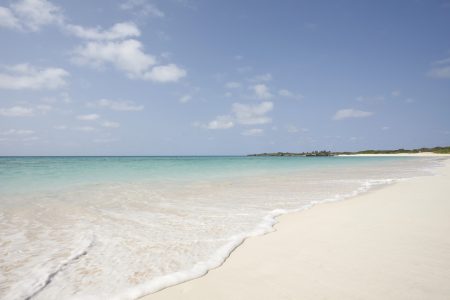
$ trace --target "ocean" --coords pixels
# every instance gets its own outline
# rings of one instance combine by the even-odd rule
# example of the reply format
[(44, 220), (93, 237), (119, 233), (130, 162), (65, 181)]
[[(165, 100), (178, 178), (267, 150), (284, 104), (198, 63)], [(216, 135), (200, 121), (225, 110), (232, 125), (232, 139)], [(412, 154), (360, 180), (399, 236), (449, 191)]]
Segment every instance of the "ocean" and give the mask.
[(439, 158), (425, 157), (225, 157), (0, 157), (0, 299), (133, 299), (175, 284), (204, 275), (208, 270), (220, 266), (233, 250), (247, 238), (271, 232), (278, 215), (310, 208), (317, 203), (342, 200), (384, 185), (414, 177), (433, 175), (433, 169), (440, 164)]

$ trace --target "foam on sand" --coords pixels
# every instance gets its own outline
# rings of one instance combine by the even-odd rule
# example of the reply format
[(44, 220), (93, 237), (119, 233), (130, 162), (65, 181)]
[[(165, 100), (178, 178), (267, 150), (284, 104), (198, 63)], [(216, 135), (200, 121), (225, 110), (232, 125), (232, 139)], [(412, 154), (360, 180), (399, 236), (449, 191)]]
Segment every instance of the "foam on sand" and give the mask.
[(148, 296), (142, 299), (315, 299), (448, 299), (450, 292), (450, 236), (450, 222), (448, 216), (450, 209), (450, 161), (447, 161), (436, 176), (420, 177), (402, 181), (384, 188), (345, 201), (319, 206), (307, 211), (280, 217), (280, 223), (276, 225), (276, 232), (265, 236), (247, 240), (221, 267), (210, 272), (207, 276), (181, 284)]

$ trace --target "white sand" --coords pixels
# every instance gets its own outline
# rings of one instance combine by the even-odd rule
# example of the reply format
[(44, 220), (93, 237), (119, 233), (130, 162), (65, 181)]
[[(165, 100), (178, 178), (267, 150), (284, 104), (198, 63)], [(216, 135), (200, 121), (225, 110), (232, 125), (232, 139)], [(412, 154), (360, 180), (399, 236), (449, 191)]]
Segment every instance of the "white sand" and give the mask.
[(399, 183), (345, 201), (320, 205), (306, 211), (281, 217), (276, 232), (246, 240), (221, 267), (211, 271), (205, 276), (167, 289), (143, 298), (146, 299), (281, 299), (450, 299), (450, 160), (446, 160), (445, 168), (439, 168), (439, 176), (423, 177)]
[(386, 154), (353, 154), (337, 155), (340, 156), (359, 156), (372, 157), (389, 156), (387, 157), (394, 156), (398, 156), (415, 157), (434, 156), (450, 157), (450, 154), (441, 154), (429, 152), (422, 152), (418, 153), (406, 153)]

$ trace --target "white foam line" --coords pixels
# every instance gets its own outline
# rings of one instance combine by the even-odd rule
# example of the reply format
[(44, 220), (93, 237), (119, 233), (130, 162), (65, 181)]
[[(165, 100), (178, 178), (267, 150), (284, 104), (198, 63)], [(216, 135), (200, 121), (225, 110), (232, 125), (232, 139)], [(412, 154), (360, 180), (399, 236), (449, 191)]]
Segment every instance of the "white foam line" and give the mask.
[(82, 246), (74, 250), (68, 258), (62, 262), (51, 271), (35, 281), (30, 288), (31, 288), (30, 294), (23, 299), (31, 299), (37, 295), (45, 289), (52, 281), (55, 276), (69, 264), (74, 261), (87, 254), (88, 250), (93, 246), (95, 238), (92, 233), (86, 243), (82, 243)]
[[(215, 253), (209, 260), (195, 264), (191, 269), (176, 272), (156, 278), (146, 283), (141, 284), (129, 289), (122, 293), (111, 298), (113, 300), (132, 300), (137, 299), (146, 295), (154, 293), (166, 288), (204, 276), (211, 270), (220, 267), (237, 247), (241, 245), (247, 238), (251, 237), (260, 236), (275, 231), (274, 225), (278, 223), (277, 217), (285, 214), (302, 211), (311, 208), (317, 204), (338, 201), (353, 197), (370, 190), (373, 186), (377, 186), (385, 184), (391, 184), (402, 179), (384, 179), (382, 180), (370, 180), (363, 182), (361, 186), (354, 191), (350, 193), (342, 195), (335, 195), (334, 197), (325, 199), (321, 201), (313, 201), (297, 209), (288, 210), (282, 209), (275, 209), (263, 218), (263, 220), (252, 232), (236, 235), (230, 238), (230, 242), (218, 249)], [(74, 300), (78, 298), (70, 298)]]

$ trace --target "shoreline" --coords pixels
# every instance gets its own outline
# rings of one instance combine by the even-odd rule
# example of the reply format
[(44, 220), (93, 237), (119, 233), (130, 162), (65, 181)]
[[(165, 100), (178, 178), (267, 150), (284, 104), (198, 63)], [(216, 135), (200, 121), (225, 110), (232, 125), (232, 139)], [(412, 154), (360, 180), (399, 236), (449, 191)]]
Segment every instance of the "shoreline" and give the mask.
[(385, 154), (341, 154), (336, 156), (341, 157), (381, 157), (385, 156), (390, 157), (450, 157), (450, 154), (444, 154), (428, 152), (422, 152), (420, 153), (405, 153)]
[[(203, 276), (167, 288), (138, 299), (197, 299), (202, 298), (227, 299), (285, 299), (300, 298), (315, 299), (327, 297), (336, 298), (354, 298), (375, 299), (380, 297), (389, 298), (389, 294), (376, 294), (377, 290), (381, 291), (385, 290), (385, 285), (374, 290), (374, 297), (365, 297), (360, 294), (361, 290), (339, 295), (334, 293), (353, 288), (345, 285), (328, 290), (306, 282), (311, 281), (311, 276), (320, 282), (327, 279), (324, 273), (321, 278), (318, 268), (306, 258), (313, 256), (316, 262), (327, 261), (330, 265), (337, 264), (341, 266), (342, 257), (334, 259), (323, 254), (320, 247), (308, 240), (316, 235), (320, 239), (328, 222), (333, 231), (332, 237), (342, 235), (342, 220), (339, 213), (358, 215), (358, 210), (353, 207), (363, 206), (380, 209), (377, 199), (385, 197), (382, 202), (389, 206), (393, 202), (403, 202), (395, 197), (405, 193), (405, 189), (415, 188), (422, 191), (431, 185), (438, 185), (429, 190), (435, 192), (433, 196), (440, 198), (450, 195), (450, 188), (446, 188), (442, 181), (442, 177), (450, 181), (450, 160), (443, 161), (444, 166), (438, 168), (438, 174), (434, 176), (417, 177), (404, 182), (400, 182), (337, 202), (326, 202), (309, 209), (286, 214), (276, 217), (277, 223), (274, 227), (274, 232), (260, 236), (248, 238), (232, 252), (229, 258), (220, 266), (211, 270)], [(354, 155), (349, 156), (450, 156), (431, 153), (414, 153), (416, 154)], [(355, 269), (366, 275), (364, 263), (353, 264)], [(403, 299), (420, 298), (424, 295), (406, 294)], [(359, 278), (343, 274), (336, 279), (338, 283), (345, 277), (353, 278), (352, 281)], [(446, 201), (441, 199), (446, 208), (450, 209), (450, 199)], [(321, 220), (328, 220), (325, 225), (310, 217), (314, 216)], [(379, 251), (369, 251), (366, 255), (371, 256), (379, 254)], [(441, 298), (450, 296), (450, 288), (447, 289)], [(446, 271), (443, 278), (450, 280), (450, 272)], [(444, 242), (450, 249), (450, 239), (446, 238)], [(359, 211), (360, 217), (364, 223), (364, 212)], [(305, 283), (292, 284), (301, 278)], [(450, 220), (444, 224), (450, 230)], [(305, 248), (317, 253), (305, 253)], [(328, 250), (339, 249), (338, 244)], [(432, 178), (440, 177), (439, 184)], [(439, 284), (440, 288), (445, 289), (445, 284)], [(293, 242), (297, 234), (300, 240)], [(450, 255), (446, 255), (446, 261), (450, 261)], [(306, 229), (311, 227), (315, 229), (310, 232)], [(352, 260), (347, 258), (347, 263), (352, 264)], [(405, 211), (404, 207), (399, 207), (399, 211)], [(360, 228), (359, 224), (355, 222), (355, 227)], [(329, 284), (334, 285), (331, 277)], [(329, 221), (341, 221), (334, 224)], [(353, 242), (352, 247), (359, 248)], [(433, 298), (440, 298), (434, 293)], [(370, 227), (376, 224), (365, 224)], [(303, 271), (296, 273), (297, 268)], [(261, 286), (265, 282), (269, 286)], [(438, 211), (446, 210), (441, 207)]]

